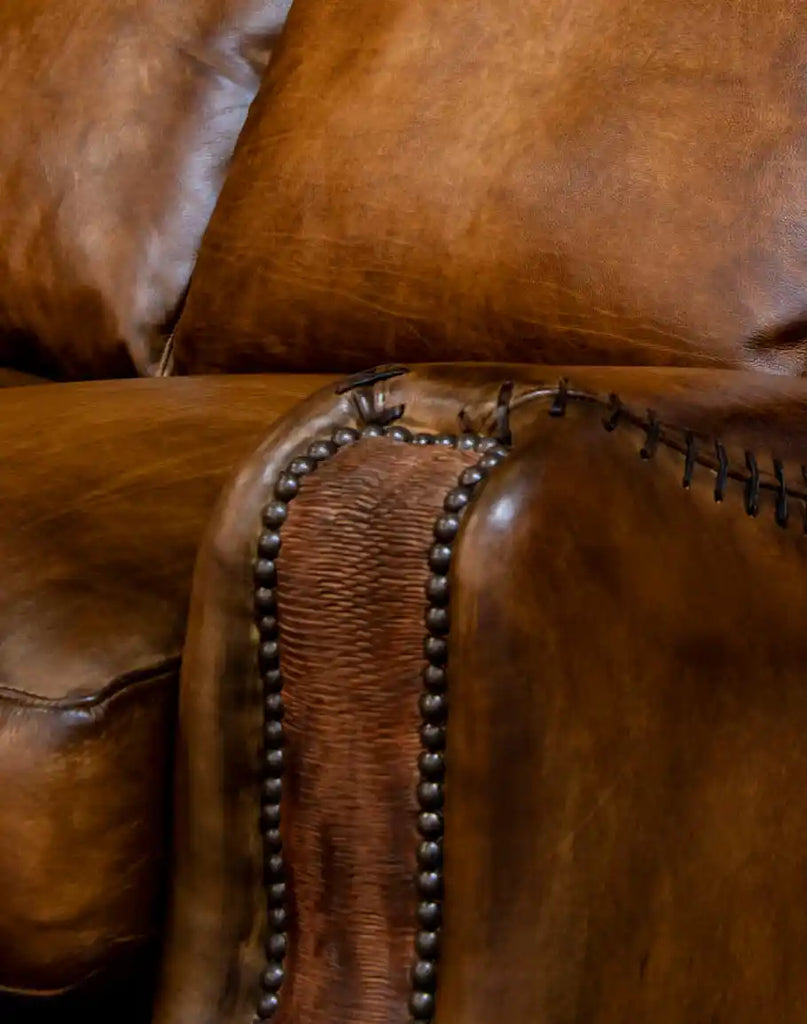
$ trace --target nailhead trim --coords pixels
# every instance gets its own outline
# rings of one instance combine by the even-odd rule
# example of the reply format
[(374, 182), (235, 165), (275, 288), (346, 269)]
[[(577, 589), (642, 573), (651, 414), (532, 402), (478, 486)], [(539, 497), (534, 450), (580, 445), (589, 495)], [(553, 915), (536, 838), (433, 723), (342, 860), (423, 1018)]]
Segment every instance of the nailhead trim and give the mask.
[(423, 689), (419, 700), (421, 752), (418, 759), (417, 828), (420, 838), (416, 853), (417, 929), (409, 1006), (412, 1019), (420, 1024), (431, 1021), (434, 1009), (442, 918), (445, 748), (447, 711), (447, 671), (450, 591), (449, 578), (452, 550), (464, 513), (478, 487), (508, 454), (508, 449), (494, 438), (469, 434), (413, 434), (399, 423), (384, 426), (371, 422), (360, 431), (349, 427), (338, 428), (328, 439), (312, 441), (304, 456), (296, 456), (277, 478), (273, 497), (262, 511), (262, 526), (253, 573), (255, 619), (258, 630), (258, 664), (263, 692), (263, 758), (260, 821), (268, 918), (266, 949), (267, 964), (261, 976), (261, 994), (256, 1011), (255, 1024), (269, 1020), (276, 1015), (285, 974), (284, 962), (288, 951), (288, 911), (281, 811), (284, 767), (283, 682), (279, 639), (276, 560), (282, 547), (281, 535), (290, 503), (300, 494), (304, 479), (343, 448), (366, 438), (386, 437), (397, 443), (444, 446), (480, 454), (477, 464), (461, 473), (456, 487), (449, 491), (433, 527), (434, 541), (428, 553), (429, 575), (426, 596)]
[(278, 476), (273, 497), (262, 511), (262, 526), (253, 573), (255, 618), (259, 633), (258, 664), (263, 690), (263, 758), (261, 792), (260, 825), (263, 847), (263, 871), (269, 927), (266, 942), (267, 963), (260, 980), (262, 993), (256, 1011), (256, 1022), (272, 1019), (279, 1007), (279, 993), (285, 978), (284, 963), (288, 948), (288, 913), (285, 862), (283, 854), (281, 806), (284, 768), (283, 681), (280, 660), (276, 593), (277, 579), (276, 560), (282, 545), (281, 530), (287, 519), (289, 503), (300, 494), (303, 479), (315, 471), (320, 463), (332, 457), (341, 447), (358, 439), (358, 431), (344, 429), (335, 432), (332, 438), (313, 442), (305, 455), (293, 458), (285, 471)]
[(444, 794), (446, 726), (448, 715), (448, 638), (450, 627), (450, 571), (454, 542), (458, 534), (464, 510), (472, 503), (475, 492), (489, 474), (507, 457), (509, 450), (494, 438), (486, 437), (468, 441), (450, 439), (456, 448), (475, 450), (480, 456), (476, 464), (460, 473), (457, 486), (449, 491), (444, 501), (443, 512), (434, 520), (434, 542), (427, 557), (431, 573), (425, 589), (428, 604), (425, 616), (427, 635), (424, 645), (426, 664), (423, 674), (423, 688), (419, 702), (421, 718), (421, 751), (418, 762), (417, 800), (419, 805), (418, 830), (422, 839), (417, 851), (419, 901), (417, 912), (418, 929), (415, 939), (415, 960), (411, 974), (410, 1015), (419, 1024), (431, 1021), (435, 1008), (442, 916), (443, 882)]

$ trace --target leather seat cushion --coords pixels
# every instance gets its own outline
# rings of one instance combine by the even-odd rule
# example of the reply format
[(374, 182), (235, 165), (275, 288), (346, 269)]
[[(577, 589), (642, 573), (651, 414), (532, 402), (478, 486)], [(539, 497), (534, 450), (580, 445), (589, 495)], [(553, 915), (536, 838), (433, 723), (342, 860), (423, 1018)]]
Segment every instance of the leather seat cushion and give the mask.
[(290, 0), (141, 0), (136, 4), (99, 0), (16, 0), (0, 5), (0, 360), (55, 378), (109, 377), (148, 372), (158, 359), (190, 275), (198, 244), (218, 195), (224, 172)]
[(357, 368), (380, 361), (469, 360), (653, 365), (740, 365), (798, 374), (807, 365), (802, 239), (807, 213), (805, 107), (807, 100), (807, 8), (796, 0), (726, 5), (723, 1), (546, 0), (541, 3), (483, 0), (471, 7), (457, 0), (296, 0), (280, 46), (249, 115), (225, 188), (208, 231), (176, 339), (179, 372), (225, 369)]
[(50, 993), (81, 986), (138, 959), (160, 926), (176, 689), (193, 565), (199, 540), (224, 479), (261, 440), (268, 424), (323, 382), (321, 378), (253, 378), (103, 382), (0, 390), (0, 685), (0, 1018), (4, 993)]

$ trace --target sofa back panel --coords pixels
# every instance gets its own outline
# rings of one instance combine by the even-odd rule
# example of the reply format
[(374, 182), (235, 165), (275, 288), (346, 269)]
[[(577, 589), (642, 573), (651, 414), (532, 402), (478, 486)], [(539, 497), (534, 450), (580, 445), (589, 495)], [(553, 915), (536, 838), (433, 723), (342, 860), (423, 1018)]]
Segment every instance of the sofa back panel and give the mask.
[(548, 0), (542, 3), (488, 0), (470, 6), (458, 0), (296, 0), (278, 50), (248, 119), (230, 174), (207, 234), (176, 338), (178, 371), (324, 368), (346, 370), (385, 360), (488, 359), (577, 363), (741, 365), (779, 372), (800, 372), (806, 365), (807, 279), (802, 242), (807, 211), (804, 60), (807, 55), (807, 9), (795, 0), (681, 0)]
[(0, 361), (62, 379), (147, 373), (156, 363), (188, 281), (200, 239), (218, 195), (226, 165), (291, 0), (46, 0), (18, 0), (0, 7)]

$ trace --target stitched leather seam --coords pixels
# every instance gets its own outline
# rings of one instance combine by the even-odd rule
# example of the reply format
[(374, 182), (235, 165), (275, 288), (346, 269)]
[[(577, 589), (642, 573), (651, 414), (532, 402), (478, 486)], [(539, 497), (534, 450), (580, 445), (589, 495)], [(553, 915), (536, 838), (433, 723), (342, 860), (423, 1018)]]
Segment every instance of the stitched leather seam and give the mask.
[[(728, 480), (742, 484), (746, 514), (754, 518), (759, 512), (759, 497), (762, 492), (772, 493), (776, 499), (774, 517), (777, 526), (787, 528), (792, 512), (792, 501), (804, 505), (803, 518), (804, 529), (807, 534), (807, 467), (800, 467), (804, 487), (787, 483), (783, 461), (775, 457), (771, 459), (772, 480), (765, 480), (760, 473), (760, 461), (755, 453), (746, 450), (744, 470), (731, 465), (725, 445), (720, 438), (661, 423), (654, 410), (648, 409), (644, 417), (633, 411), (614, 393), (606, 404), (601, 397), (573, 389), (566, 378), (545, 396), (552, 399), (549, 414), (554, 417), (564, 416), (569, 401), (598, 405), (604, 409), (603, 426), (609, 433), (621, 425), (629, 425), (645, 433), (645, 440), (638, 453), (643, 460), (653, 459), (660, 445), (683, 456), (682, 486), (685, 490), (691, 486), (696, 468), (700, 467), (715, 475), (714, 498), (717, 503), (724, 501)], [(509, 430), (509, 414), (514, 407), (514, 403), (508, 407), (507, 425)], [(497, 422), (503, 419), (498, 411)]]

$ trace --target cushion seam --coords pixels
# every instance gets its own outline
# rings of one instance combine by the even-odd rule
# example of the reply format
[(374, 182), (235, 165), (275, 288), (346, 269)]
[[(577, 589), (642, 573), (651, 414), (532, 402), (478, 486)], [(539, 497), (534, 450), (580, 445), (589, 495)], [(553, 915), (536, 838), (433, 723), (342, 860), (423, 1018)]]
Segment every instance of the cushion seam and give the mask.
[(49, 698), (16, 688), (0, 684), (0, 702), (4, 701), (18, 706), (62, 710), (86, 710), (110, 702), (119, 696), (141, 686), (147, 686), (179, 671), (181, 659), (178, 655), (166, 659), (157, 665), (119, 675), (94, 693), (74, 697), (56, 698)]

